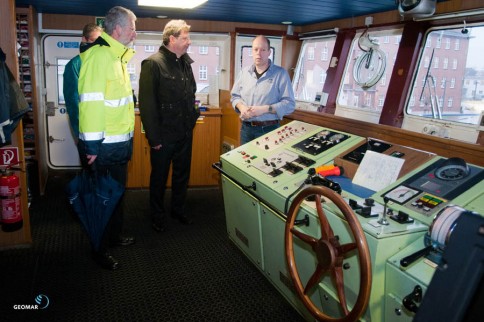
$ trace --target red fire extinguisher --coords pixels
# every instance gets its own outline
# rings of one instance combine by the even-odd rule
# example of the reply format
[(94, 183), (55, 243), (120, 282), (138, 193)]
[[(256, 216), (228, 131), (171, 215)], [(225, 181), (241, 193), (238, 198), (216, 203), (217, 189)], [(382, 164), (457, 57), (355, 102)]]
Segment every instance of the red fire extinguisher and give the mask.
[(18, 230), (23, 227), (23, 222), (21, 210), (20, 193), (20, 181), (18, 176), (13, 173), (9, 168), (1, 171), (0, 182), (0, 193), (1, 215), (2, 230), (6, 232), (12, 232)]

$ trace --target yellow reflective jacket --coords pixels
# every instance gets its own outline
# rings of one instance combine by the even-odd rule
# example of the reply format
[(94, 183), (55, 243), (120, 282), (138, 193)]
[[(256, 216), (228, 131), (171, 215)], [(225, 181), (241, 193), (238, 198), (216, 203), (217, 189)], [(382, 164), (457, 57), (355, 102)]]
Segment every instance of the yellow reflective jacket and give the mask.
[(78, 87), (79, 93), (79, 138), (85, 148), (85, 154), (97, 155), (100, 164), (109, 164), (127, 161), (131, 157), (132, 141), (134, 130), (134, 103), (130, 77), (127, 71), (127, 64), (134, 55), (136, 51), (125, 46), (111, 37), (104, 31), (101, 36), (93, 43), (82, 51), (80, 55), (82, 64), (80, 70)]

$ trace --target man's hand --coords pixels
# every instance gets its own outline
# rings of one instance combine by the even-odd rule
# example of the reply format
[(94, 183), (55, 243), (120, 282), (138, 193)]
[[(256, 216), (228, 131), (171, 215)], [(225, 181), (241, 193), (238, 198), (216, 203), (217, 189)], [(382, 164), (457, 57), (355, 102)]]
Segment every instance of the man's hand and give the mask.
[(239, 109), (240, 113), (240, 117), (243, 121), (244, 120), (259, 116), (264, 114), (269, 113), (269, 105), (253, 106), (246, 106), (242, 104), (240, 104), (236, 107)]
[(239, 110), (240, 114), (240, 118), (241, 120), (245, 120), (251, 117), (250, 114), (250, 107), (249, 107), (241, 103), (237, 105), (237, 109)]
[(269, 105), (263, 105), (261, 106), (253, 106), (249, 107), (248, 114), (249, 112), (250, 117), (255, 117), (268, 113)]

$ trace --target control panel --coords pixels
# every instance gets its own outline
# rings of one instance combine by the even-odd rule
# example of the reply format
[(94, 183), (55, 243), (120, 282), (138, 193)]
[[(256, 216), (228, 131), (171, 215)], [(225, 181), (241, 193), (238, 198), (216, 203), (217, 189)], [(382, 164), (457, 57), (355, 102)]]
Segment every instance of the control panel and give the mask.
[(323, 128), (318, 126), (298, 121), (293, 121), (263, 136), (233, 150), (221, 155), (221, 163), (224, 171), (243, 186), (262, 199), (273, 205), (283, 213), (287, 196), (294, 192), (307, 177), (310, 169), (332, 162), (335, 157), (347, 149), (363, 142), (363, 138), (355, 135)]
[[(287, 285), (287, 265), (284, 246), (285, 217), (298, 192), (311, 185), (324, 185), (339, 194), (355, 213), (366, 237), (372, 264), (372, 286), (368, 307), (362, 319), (378, 321), (412, 321), (433, 274), (439, 264), (449, 236), (458, 217), (472, 212), (484, 214), (484, 169), (467, 163), (459, 158), (443, 158), (430, 153), (392, 143), (359, 136), (298, 121), (293, 121), (261, 137), (222, 155), (220, 161), (228, 234), (233, 241), (299, 310), (302, 304)], [(296, 217), (298, 230), (317, 239), (322, 235), (317, 210), (322, 208), (337, 240), (343, 244), (351, 242), (347, 222), (336, 205), (325, 200), (320, 207), (315, 200), (308, 197), (303, 201)], [(397, 157), (401, 167), (396, 179), (375, 191), (354, 179), (361, 169), (367, 170), (368, 156), (375, 154), (386, 155), (375, 161), (393, 163)], [(312, 294), (312, 301), (326, 312), (339, 310), (337, 297), (332, 297), (334, 290), (330, 281), (324, 280), (317, 284), (319, 291)], [(358, 292), (359, 284), (355, 277), (359, 275), (356, 256), (351, 255), (344, 259), (345, 289), (354, 294)], [(301, 274), (307, 281), (314, 273), (315, 255), (299, 244), (293, 243), (294, 249), (300, 262)], [(382, 164), (373, 166), (377, 176), (385, 177)]]
[(399, 209), (403, 212), (411, 213), (415, 218), (425, 223), (430, 224), (436, 214), (445, 207), (451, 204), (456, 204), (456, 200), (460, 206), (465, 206), (476, 197), (477, 184), (481, 183), (484, 178), (484, 170), (474, 165), (469, 165), (463, 160), (459, 158), (437, 158), (434, 162), (404, 179), (400, 181), (397, 185), (388, 189), (381, 194), (381, 198), (387, 198), (398, 206)]

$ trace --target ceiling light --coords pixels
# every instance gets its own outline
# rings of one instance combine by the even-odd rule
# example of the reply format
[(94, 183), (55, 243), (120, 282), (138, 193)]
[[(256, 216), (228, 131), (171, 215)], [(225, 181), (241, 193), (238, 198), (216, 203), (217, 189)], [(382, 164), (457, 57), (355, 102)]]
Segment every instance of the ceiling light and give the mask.
[(191, 9), (200, 5), (208, 1), (209, 0), (179, 0), (175, 1), (171, 0), (138, 0), (138, 5), (140, 6), (163, 7), (178, 8), (185, 9)]

